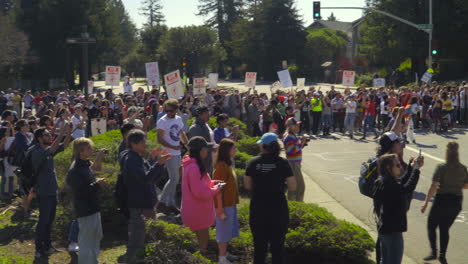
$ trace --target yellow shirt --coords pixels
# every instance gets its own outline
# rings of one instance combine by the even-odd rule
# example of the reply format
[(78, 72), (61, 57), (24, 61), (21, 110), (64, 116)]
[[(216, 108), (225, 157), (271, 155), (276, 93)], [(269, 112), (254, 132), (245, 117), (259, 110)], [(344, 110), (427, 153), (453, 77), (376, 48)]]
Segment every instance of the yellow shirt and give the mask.
[[(322, 110), (322, 100), (320, 99), (313, 98), (312, 100), (311, 98), (311, 103), (313, 113), (314, 112), (321, 112)], [(313, 106), (313, 104), (317, 103), (318, 101), (318, 105), (317, 106)]]
[(443, 110), (449, 111), (453, 110), (452, 100), (449, 98), (446, 100), (442, 100), (443, 104)]

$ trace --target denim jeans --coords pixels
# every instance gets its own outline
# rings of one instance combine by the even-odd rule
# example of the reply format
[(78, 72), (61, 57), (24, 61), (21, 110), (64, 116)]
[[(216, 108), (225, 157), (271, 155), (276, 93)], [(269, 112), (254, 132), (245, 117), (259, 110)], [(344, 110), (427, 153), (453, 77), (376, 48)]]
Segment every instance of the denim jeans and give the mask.
[(179, 170), (181, 166), (181, 157), (178, 155), (174, 155), (171, 159), (167, 161), (166, 166), (168, 173), (169, 179), (165, 186), (164, 186), (161, 197), (161, 202), (168, 206), (176, 206), (175, 196), (176, 194), (176, 189), (178, 182), (179, 184), (180, 177)]
[(378, 135), (375, 128), (374, 124), (375, 120), (375, 117), (371, 115), (369, 115), (365, 117), (364, 125), (363, 136), (364, 137), (366, 137), (366, 134), (368, 129), (368, 127), (370, 131), (374, 133), (377, 138)]
[(404, 248), (403, 234), (400, 232), (394, 232), (396, 233), (383, 234), (379, 234), (379, 237), (381, 245), (381, 260), (380, 264), (401, 264), (403, 256)]
[(3, 175), (2, 174), (1, 187), (1, 194), (12, 194), (14, 189), (14, 177), (6, 177)]
[(331, 128), (332, 124), (332, 116), (330, 115), (322, 115), (322, 125), (323, 129)]
[(92, 215), (85, 217), (81, 217), (77, 219), (79, 225), (80, 231), (78, 237), (79, 252), (78, 257), (78, 264), (98, 264), (98, 259), (100, 248), (100, 242), (103, 237), (102, 227), (101, 220), (101, 215), (99, 212)]
[(54, 221), (56, 213), (57, 199), (56, 195), (50, 196), (39, 196), (38, 194), (37, 199), (39, 210), (39, 219), (36, 228), (36, 239), (35, 241), (36, 251), (40, 252), (47, 251), (51, 246), (51, 236), (52, 224)]
[(68, 239), (71, 242), (78, 242), (79, 226), (77, 219), (73, 219), (71, 224), (70, 227)]
[(351, 136), (354, 134), (354, 125), (356, 117), (356, 113), (346, 113), (345, 122), (345, 130), (347, 130)]

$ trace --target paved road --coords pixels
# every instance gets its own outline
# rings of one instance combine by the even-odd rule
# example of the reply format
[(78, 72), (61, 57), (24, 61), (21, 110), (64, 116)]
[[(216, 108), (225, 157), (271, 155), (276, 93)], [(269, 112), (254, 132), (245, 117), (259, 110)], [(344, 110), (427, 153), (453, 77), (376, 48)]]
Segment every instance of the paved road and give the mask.
[[(304, 151), (303, 169), (320, 186), (347, 209), (362, 221), (368, 225), (375, 228), (374, 218), (372, 212), (372, 203), (370, 199), (360, 194), (357, 185), (361, 163), (374, 155), (377, 145), (375, 141), (366, 141), (352, 140), (337, 133), (330, 137), (313, 140)], [(426, 232), (427, 212), (423, 215), (420, 210), (429, 188), (436, 165), (444, 161), (446, 143), (455, 140), (460, 144), (460, 156), (463, 163), (468, 165), (468, 129), (461, 129), (446, 135), (424, 134), (417, 134), (416, 139), (419, 145), (409, 144), (405, 150), (405, 161), (412, 156), (417, 157), (420, 148), (426, 158), (420, 181), (416, 189), (408, 216), (409, 231), (405, 235), (405, 254), (418, 263), (425, 263), (421, 260), (429, 253), (429, 245)], [(465, 202), (462, 212), (451, 230), (451, 238), (448, 253), (448, 262), (457, 264), (468, 263), (466, 254), (468, 239), (468, 206)], [(306, 190), (310, 193), (315, 190)]]

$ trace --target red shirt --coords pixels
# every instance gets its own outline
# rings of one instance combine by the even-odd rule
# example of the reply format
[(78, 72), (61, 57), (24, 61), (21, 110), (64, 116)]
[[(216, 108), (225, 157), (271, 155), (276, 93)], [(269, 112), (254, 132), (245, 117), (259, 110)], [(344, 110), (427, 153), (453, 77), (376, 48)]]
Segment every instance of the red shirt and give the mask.
[(367, 102), (367, 107), (365, 111), (365, 116), (369, 116), (370, 115), (375, 117), (376, 115), (376, 102), (372, 100), (372, 101)]
[(33, 98), (32, 102), (36, 104), (37, 104), (42, 101), (43, 101), (43, 100), (42, 96), (37, 96)]
[(401, 94), (401, 104), (403, 107), (407, 105), (412, 97), (412, 94), (410, 93), (405, 93)]

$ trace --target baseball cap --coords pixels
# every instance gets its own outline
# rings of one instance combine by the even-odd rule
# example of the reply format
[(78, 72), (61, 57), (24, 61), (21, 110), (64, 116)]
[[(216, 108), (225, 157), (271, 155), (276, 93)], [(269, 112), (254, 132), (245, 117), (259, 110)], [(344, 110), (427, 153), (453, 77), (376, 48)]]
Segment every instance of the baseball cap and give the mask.
[(401, 141), (397, 134), (394, 132), (390, 131), (383, 134), (380, 138), (379, 143), (383, 150), (390, 150), (392, 146), (395, 142), (399, 142)]
[(207, 142), (203, 137), (197, 136), (191, 138), (188, 143), (189, 148), (193, 150), (198, 150), (203, 148), (207, 148), (208, 147), (208, 143)]
[(292, 117), (288, 119), (287, 118), (286, 125), (287, 126), (296, 125), (300, 125), (301, 123), (301, 121), (298, 121), (294, 119), (296, 118)]
[(314, 95), (315, 96), (319, 96), (320, 94), (318, 92), (314, 92), (313, 96)]
[(258, 144), (263, 144), (267, 145), (278, 140), (278, 138), (276, 134), (274, 133), (265, 133), (257, 143)]

